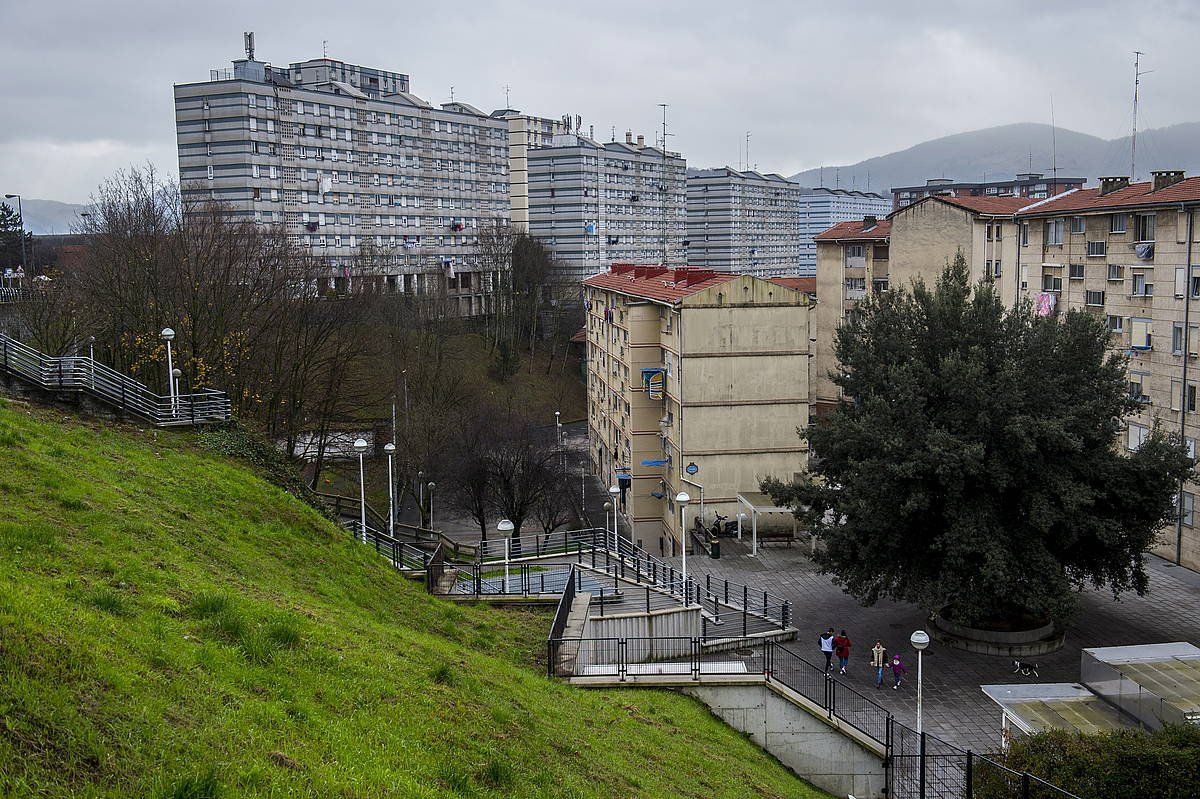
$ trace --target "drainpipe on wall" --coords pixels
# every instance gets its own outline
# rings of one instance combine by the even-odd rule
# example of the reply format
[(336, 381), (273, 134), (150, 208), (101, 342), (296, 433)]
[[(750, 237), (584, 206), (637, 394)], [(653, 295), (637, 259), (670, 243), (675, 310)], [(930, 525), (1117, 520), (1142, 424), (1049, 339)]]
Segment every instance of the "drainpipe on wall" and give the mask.
[[(1188, 219), (1186, 233), (1185, 277), (1184, 296), (1185, 303), (1184, 334), (1185, 343), (1182, 361), (1181, 378), (1180, 430), (1181, 440), (1186, 440), (1187, 386), (1188, 363), (1190, 359), (1190, 310), (1192, 294), (1192, 254), (1194, 234), (1194, 208), (1187, 209)], [(1182, 555), (1182, 528), (1184, 480), (1180, 479), (1177, 495), (1176, 546), (1175, 565), (1181, 565)], [(1185, 212), (1185, 206), (1180, 203), (1180, 213)]]
[(1019, 306), (1021, 298), (1021, 267), (1022, 233), (1024, 222), (1014, 215), (1016, 252), (1014, 280), (1015, 289), (1014, 298), (1014, 308)]

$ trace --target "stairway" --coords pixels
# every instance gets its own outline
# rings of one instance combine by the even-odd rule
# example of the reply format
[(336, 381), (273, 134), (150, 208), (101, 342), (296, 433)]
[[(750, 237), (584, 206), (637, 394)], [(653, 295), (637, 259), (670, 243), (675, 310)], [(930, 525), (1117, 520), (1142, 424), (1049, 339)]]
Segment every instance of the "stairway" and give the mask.
[(0, 334), (0, 371), (16, 377), (37, 388), (55, 395), (85, 395), (101, 402), (120, 412), (140, 417), (159, 427), (187, 426), (228, 420), (231, 415), (231, 404), (224, 392), (208, 389), (173, 397), (156, 395), (145, 385), (86, 356), (48, 356), (4, 334)]

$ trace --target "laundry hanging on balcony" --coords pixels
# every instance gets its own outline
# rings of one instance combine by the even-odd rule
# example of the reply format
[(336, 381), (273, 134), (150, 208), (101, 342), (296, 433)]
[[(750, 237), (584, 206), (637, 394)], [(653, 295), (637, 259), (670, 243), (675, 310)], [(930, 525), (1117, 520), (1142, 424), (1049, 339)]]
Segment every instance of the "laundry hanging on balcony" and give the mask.
[(645, 368), (641, 370), (643, 386), (647, 393), (648, 398), (655, 400), (659, 400), (663, 398), (665, 386), (665, 369), (661, 368)]
[(1138, 258), (1144, 260), (1152, 259), (1154, 254), (1154, 242), (1143, 242), (1134, 244), (1135, 253)]

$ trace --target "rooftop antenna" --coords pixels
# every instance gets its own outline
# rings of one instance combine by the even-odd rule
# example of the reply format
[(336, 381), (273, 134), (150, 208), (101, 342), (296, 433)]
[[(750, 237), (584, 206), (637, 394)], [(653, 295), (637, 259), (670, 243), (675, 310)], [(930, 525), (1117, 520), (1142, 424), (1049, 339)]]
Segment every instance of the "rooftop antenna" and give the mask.
[(660, 176), (662, 182), (660, 186), (660, 214), (662, 257), (662, 265), (666, 266), (668, 262), (667, 208), (668, 191), (667, 174), (667, 139), (668, 135), (667, 124), (668, 103), (660, 103), (663, 112), (662, 127), (661, 171)]
[(1051, 160), (1051, 168), (1052, 176), (1055, 182), (1057, 181), (1056, 139), (1056, 129), (1053, 94), (1051, 92), (1050, 97), (1050, 103), (1052, 143)]
[(611, 127), (611, 141), (614, 142), (616, 141), (615, 129), (615, 125), (614, 125), (612, 126)]
[(247, 58), (250, 61), (254, 61), (255, 42), (254, 41), (254, 32), (250, 31), (243, 33), (244, 41), (244, 46)]
[(745, 147), (746, 151), (745, 166), (745, 171), (750, 171), (751, 167), (750, 149), (751, 145), (751, 132), (747, 131), (745, 134), (745, 139), (746, 143)]
[(1134, 51), (1135, 57), (1135, 72), (1132, 123), (1131, 150), (1131, 157), (1130, 180), (1136, 182), (1136, 146), (1137, 124), (1137, 111), (1139, 96), (1139, 91), (1140, 77), (1145, 74), (1149, 74), (1150, 71), (1140, 71), (1140, 56), (1146, 53), (1139, 51)]
[(454, 86), (452, 85), (451, 84), (449, 94), (450, 98), (450, 102), (453, 103), (454, 101)]
[(506, 109), (511, 109), (510, 96), (510, 85), (506, 84), (502, 87), (505, 93), (505, 105)]
[(322, 40), (322, 47), (323, 59), (328, 59), (327, 50), (327, 44), (328, 44), (327, 40)]

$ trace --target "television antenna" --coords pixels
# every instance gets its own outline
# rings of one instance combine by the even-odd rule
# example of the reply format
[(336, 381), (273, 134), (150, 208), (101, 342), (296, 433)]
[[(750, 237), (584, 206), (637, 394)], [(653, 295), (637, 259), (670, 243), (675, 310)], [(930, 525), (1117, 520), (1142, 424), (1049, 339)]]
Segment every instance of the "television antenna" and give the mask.
[(1139, 98), (1139, 93), (1140, 77), (1146, 74), (1150, 74), (1154, 70), (1144, 71), (1140, 70), (1140, 56), (1146, 53), (1139, 51), (1134, 51), (1135, 57), (1135, 71), (1133, 106), (1133, 115), (1131, 142), (1131, 157), (1130, 180), (1132, 182), (1136, 181), (1136, 150), (1137, 128), (1137, 110)]

